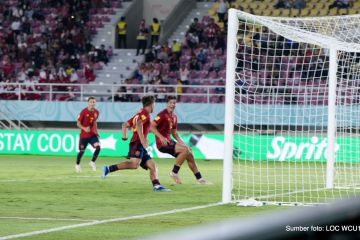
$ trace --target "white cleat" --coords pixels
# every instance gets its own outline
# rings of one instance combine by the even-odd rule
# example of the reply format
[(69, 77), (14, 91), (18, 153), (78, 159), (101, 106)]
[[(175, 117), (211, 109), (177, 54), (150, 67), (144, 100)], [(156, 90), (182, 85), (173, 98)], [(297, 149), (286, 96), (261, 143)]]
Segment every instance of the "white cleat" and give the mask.
[(89, 164), (94, 172), (95, 170), (96, 172), (96, 166), (95, 162), (91, 161), (90, 160)]
[(80, 173), (81, 171), (81, 166), (77, 164), (76, 163), (75, 168), (76, 173)]
[(208, 181), (203, 178), (201, 178), (197, 180), (198, 183), (202, 185), (213, 185), (213, 183)]
[(182, 184), (181, 180), (178, 174), (174, 173), (175, 172), (170, 172), (170, 174), (169, 174), (172, 179), (173, 179), (176, 184)]

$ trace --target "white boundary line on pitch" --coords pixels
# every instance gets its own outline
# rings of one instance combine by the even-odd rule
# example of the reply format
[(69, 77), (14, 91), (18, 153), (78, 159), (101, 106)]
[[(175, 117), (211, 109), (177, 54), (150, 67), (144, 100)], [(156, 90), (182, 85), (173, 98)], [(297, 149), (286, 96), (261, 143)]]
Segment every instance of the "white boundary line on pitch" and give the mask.
[[(20, 182), (37, 181), (46, 181), (68, 179), (87, 179), (85, 178), (92, 179), (97, 179), (95, 178), (101, 179), (101, 175), (95, 176), (87, 175), (82, 176), (81, 175), (77, 176), (68, 176), (58, 177), (40, 178), (35, 178), (21, 179), (0, 179), (0, 182)], [(111, 178), (121, 176), (115, 174), (111, 176)]]
[(25, 220), (37, 220), (54, 221), (70, 221), (87, 222), (94, 222), (99, 220), (91, 219), (78, 219), (70, 218), (72, 219), (62, 218), (44, 218), (26, 217), (1, 217), (0, 215), (0, 220), (3, 219), (8, 219)]
[(131, 216), (127, 217), (116, 218), (94, 221), (71, 225), (41, 230), (24, 233), (17, 234), (0, 237), (0, 240), (5, 240), (31, 236), (61, 231), (71, 229), (84, 227), (102, 224), (114, 222), (117, 222), (137, 219), (141, 219), (150, 217), (154, 217), (158, 216), (184, 212), (201, 209), (208, 208), (216, 206), (224, 205), (223, 203), (219, 202), (220, 203), (216, 203), (181, 209), (177, 209), (161, 212), (147, 214)]

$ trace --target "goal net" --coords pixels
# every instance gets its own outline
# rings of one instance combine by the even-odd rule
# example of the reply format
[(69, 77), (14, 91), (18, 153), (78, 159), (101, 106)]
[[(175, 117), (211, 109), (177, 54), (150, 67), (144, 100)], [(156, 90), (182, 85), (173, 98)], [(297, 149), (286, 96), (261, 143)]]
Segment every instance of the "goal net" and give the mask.
[(283, 203), (310, 204), (325, 203), (336, 198), (347, 198), (360, 193), (360, 142), (359, 138), (360, 120), (359, 102), (360, 68), (360, 15), (329, 17), (307, 18), (281, 18), (257, 16), (232, 9), (229, 12), (228, 34), (225, 126), (225, 148), (223, 202), (237, 201), (250, 199), (266, 203)]

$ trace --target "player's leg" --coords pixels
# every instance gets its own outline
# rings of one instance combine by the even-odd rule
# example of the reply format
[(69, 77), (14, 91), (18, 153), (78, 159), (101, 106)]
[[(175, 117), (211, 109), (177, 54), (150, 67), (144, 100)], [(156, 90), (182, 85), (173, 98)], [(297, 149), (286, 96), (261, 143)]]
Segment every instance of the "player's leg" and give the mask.
[(181, 148), (187, 148), (188, 152), (188, 154), (186, 158), (188, 165), (190, 169), (193, 173), (195, 177), (198, 182), (198, 183), (206, 185), (211, 184), (213, 183), (209, 182), (202, 177), (202, 174), (201, 174), (197, 165), (193, 154), (191, 148), (183, 144), (177, 143), (178, 147)]
[(140, 165), (143, 154), (142, 150), (142, 146), (140, 142), (134, 142), (129, 144), (129, 151), (128, 156), (129, 160), (127, 161), (121, 162), (121, 163), (109, 166), (104, 166), (103, 168), (103, 172), (102, 177), (105, 178), (109, 173), (114, 172), (119, 170), (132, 169), (137, 169)]
[(109, 174), (116, 171), (123, 170), (129, 170), (136, 169), (139, 167), (141, 160), (142, 159), (136, 158), (132, 158), (128, 160), (120, 163), (108, 166), (104, 166), (103, 168), (103, 172), (102, 177), (104, 178)]
[(75, 170), (78, 173), (82, 172), (81, 171), (81, 167), (80, 165), (81, 159), (85, 151), (88, 144), (88, 139), (82, 138), (80, 138), (79, 143), (79, 152), (78, 152), (76, 161)]
[(147, 157), (144, 157), (142, 161), (141, 165), (144, 169), (148, 169), (150, 174), (150, 179), (152, 183), (153, 187), (153, 190), (157, 192), (167, 192), (172, 191), (161, 185), (158, 176), (158, 169), (156, 164), (155, 161), (148, 156), (149, 159), (147, 160), (146, 161)]
[(90, 140), (91, 145), (92, 145), (95, 150), (93, 154), (92, 160), (91, 160), (89, 164), (92, 168), (93, 171), (96, 171), (96, 165), (95, 163), (99, 155), (101, 149), (100, 144), (100, 142), (97, 136), (93, 136)]
[(176, 141), (171, 141), (170, 145), (171, 144), (175, 144), (174, 145), (172, 148), (170, 147), (167, 152), (168, 153), (177, 158), (176, 159), (176, 160), (172, 170), (170, 173), (170, 177), (176, 182), (174, 183), (180, 184), (182, 183), (178, 173), (182, 165), (186, 159), (189, 153), (189, 148), (181, 144), (174, 142)]

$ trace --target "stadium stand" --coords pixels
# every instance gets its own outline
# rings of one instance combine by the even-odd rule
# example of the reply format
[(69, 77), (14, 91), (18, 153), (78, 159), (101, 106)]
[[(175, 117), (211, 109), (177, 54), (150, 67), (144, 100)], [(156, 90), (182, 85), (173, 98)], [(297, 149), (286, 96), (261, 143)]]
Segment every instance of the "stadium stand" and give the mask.
[[(0, 75), (0, 82), (11, 83), (25, 83), (24, 88), (35, 93), (18, 94), (14, 93), (6, 93), (6, 91), (20, 91), (16, 85), (7, 85), (1, 89), (0, 99), (49, 100), (49, 94), (39, 94), (48, 89), (33, 85), (39, 83), (86, 83), (96, 80), (95, 70), (102, 69), (102, 65), (107, 63), (112, 54), (112, 49), (102, 46), (97, 48), (90, 43), (91, 37), (109, 19), (105, 14), (114, 14), (113, 8), (121, 6), (121, 1), (74, 1), (70, 0), (52, 1), (28, 1), (6, 0), (0, 7), (1, 28), (0, 39), (1, 50)], [(79, 90), (71, 87), (60, 87), (51, 89), (55, 91), (65, 91), (70, 93), (53, 95), (55, 100), (69, 100), (77, 96), (71, 92)], [(104, 14), (99, 18), (98, 14)]]
[[(103, 79), (120, 70), (114, 61), (107, 64), (116, 51), (112, 48), (104, 45), (96, 46), (91, 43), (91, 38), (109, 22), (116, 9), (121, 8), (123, 4), (120, 0), (102, 1), (76, 1), (74, 5), (72, 0), (52, 1), (28, 1), (6, 0), (0, 8), (1, 27), (0, 40), (1, 49), (0, 82), (9, 83), (25, 83), (21, 85), (0, 85), (0, 99), (12, 100), (16, 99), (27, 100), (54, 100), (65, 101), (81, 99), (79, 92), (86, 88), (86, 84), (94, 82), (99, 85), (103, 84), (103, 80), (98, 80), (97, 76)], [(284, 0), (274, 1), (266, 0), (259, 2), (246, 0), (242, 1), (217, 1), (213, 3), (208, 2), (207, 15), (203, 16), (197, 11), (195, 17), (187, 24), (188, 30), (183, 35), (182, 39), (171, 37), (168, 42), (153, 45), (145, 55), (145, 62), (141, 64), (141, 58), (133, 60), (135, 64), (139, 62), (139, 66), (132, 79), (120, 74), (121, 81), (112, 86), (103, 85), (103, 89), (110, 93), (114, 87), (116, 94), (107, 99), (112, 100), (138, 101), (138, 95), (149, 91), (157, 94), (160, 100), (165, 98), (166, 93), (179, 94), (181, 102), (223, 103), (226, 56), (226, 16), (224, 9), (235, 7), (254, 14), (276, 16), (295, 17), (351, 14), (360, 12), (360, 5), (350, 0), (348, 5), (343, 5), (342, 1), (304, 0), (290, 1)], [(267, 58), (261, 57), (257, 58), (257, 66), (246, 66), (250, 59), (256, 57), (245, 50), (247, 45), (255, 44), (264, 45), (264, 39), (255, 39), (259, 36), (247, 36), (240, 40), (238, 74), (253, 81), (239, 81), (239, 85), (245, 93), (254, 93), (253, 98), (245, 98), (248, 104), (325, 104), (327, 91), (323, 88), (326, 84), (327, 71), (322, 71), (321, 62), (326, 62), (325, 52), (304, 52), (302, 59), (283, 54), (275, 53)], [(258, 99), (255, 92), (275, 84), (282, 86), (299, 86), (283, 96), (274, 97), (270, 90), (268, 99)], [(318, 93), (324, 98), (306, 99), (306, 85)], [(36, 83), (85, 84), (85, 87), (65, 85), (49, 87), (36, 85)], [(274, 71), (263, 67), (270, 61), (283, 63)], [(308, 68), (313, 68), (313, 76), (301, 76)], [(289, 44), (287, 39), (273, 39), (280, 45)], [(270, 43), (265, 47), (274, 51), (275, 46)], [(28, 92), (24, 94), (18, 94), (24, 87)], [(115, 57), (118, 62), (126, 58)], [(127, 66), (124, 71), (132, 71)]]

